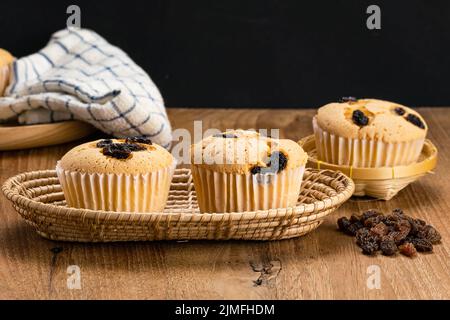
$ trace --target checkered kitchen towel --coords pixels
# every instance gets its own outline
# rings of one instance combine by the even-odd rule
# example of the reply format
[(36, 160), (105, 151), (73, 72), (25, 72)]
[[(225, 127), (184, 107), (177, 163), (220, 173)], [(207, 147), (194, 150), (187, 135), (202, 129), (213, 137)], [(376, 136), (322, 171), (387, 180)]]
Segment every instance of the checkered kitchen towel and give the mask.
[(90, 30), (69, 28), (59, 31), (52, 36), (47, 46), (35, 54), (17, 60), (13, 63), (11, 82), (5, 93), (5, 97), (0, 98), (0, 121), (16, 118), (22, 123), (29, 124), (75, 119), (87, 122), (108, 134), (119, 137), (143, 135), (151, 137), (154, 142), (169, 148), (171, 137), (171, 129), (162, 98), (158, 89), (147, 74), (131, 60), (129, 56), (120, 49), (110, 44), (96, 33)]

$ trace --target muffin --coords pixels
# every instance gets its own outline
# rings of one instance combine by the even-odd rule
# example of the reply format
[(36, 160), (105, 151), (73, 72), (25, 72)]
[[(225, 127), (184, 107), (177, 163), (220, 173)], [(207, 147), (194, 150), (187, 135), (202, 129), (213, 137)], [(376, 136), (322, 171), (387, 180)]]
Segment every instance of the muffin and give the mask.
[(261, 136), (256, 131), (240, 130), (233, 130), (216, 135), (210, 136), (191, 146), (191, 166), (193, 179), (200, 211), (213, 213), (253, 211), (295, 206), (299, 195), (305, 166), (307, 159), (307, 155), (299, 145), (292, 140), (282, 139), (274, 139)]
[(313, 125), (315, 136), (318, 159), (332, 164), (359, 167), (387, 167), (414, 164), (420, 155), (428, 129), (424, 119), (417, 112), (410, 108), (396, 103), (374, 99), (357, 99), (349, 97), (344, 99), (339, 103), (330, 103), (318, 109), (318, 113), (313, 119)]
[(13, 56), (7, 51), (3, 49), (0, 48), (0, 96), (3, 96), (5, 90), (9, 83), (10, 65), (14, 60)]
[(57, 164), (56, 169), (63, 190), (67, 205), (71, 207), (110, 211), (143, 212), (161, 212), (165, 207), (176, 162), (172, 155), (162, 147), (152, 143), (150, 139), (143, 137), (136, 137), (124, 139), (108, 139), (89, 142), (78, 146), (67, 152)]

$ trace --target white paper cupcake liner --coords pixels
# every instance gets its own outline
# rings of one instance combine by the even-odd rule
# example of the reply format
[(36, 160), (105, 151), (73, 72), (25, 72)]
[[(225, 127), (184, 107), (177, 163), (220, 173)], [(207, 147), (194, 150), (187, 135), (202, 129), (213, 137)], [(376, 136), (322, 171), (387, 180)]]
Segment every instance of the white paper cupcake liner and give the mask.
[(131, 175), (121, 174), (84, 173), (75, 171), (63, 170), (57, 162), (56, 171), (62, 187), (67, 204), (70, 207), (82, 208), (96, 210), (134, 212), (160, 212), (164, 209), (168, 196), (172, 178), (176, 165), (175, 161), (172, 166), (144, 174)]
[(378, 140), (346, 138), (335, 135), (321, 129), (317, 122), (316, 118), (313, 118), (313, 127), (315, 136), (317, 155), (319, 160), (333, 164), (357, 167), (389, 167), (403, 165), (407, 165), (417, 162), (424, 144), (425, 139), (421, 139), (395, 143), (388, 143)]
[(253, 211), (289, 207), (295, 206), (299, 197), (302, 180), (305, 168), (304, 166), (292, 169), (287, 169), (277, 174), (260, 174), (252, 175), (251, 173), (243, 174), (228, 173), (211, 171), (204, 167), (192, 165), (192, 173), (200, 211), (206, 213), (206, 212), (213, 213)]

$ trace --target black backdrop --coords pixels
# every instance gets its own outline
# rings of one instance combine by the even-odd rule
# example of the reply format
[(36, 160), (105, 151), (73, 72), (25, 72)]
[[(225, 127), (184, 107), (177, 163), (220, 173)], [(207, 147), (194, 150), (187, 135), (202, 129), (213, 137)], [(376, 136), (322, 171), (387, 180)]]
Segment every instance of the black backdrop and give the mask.
[[(346, 0), (338, 1), (260, 0), (250, 1), (218, 0), (102, 1), (30, 0), (26, 1), (3, 1), (0, 5), (0, 46), (10, 50), (17, 56), (29, 54), (44, 46), (51, 33), (64, 27), (67, 18), (66, 9), (69, 4), (79, 4), (82, 12), (82, 27), (93, 29), (110, 41), (122, 48), (149, 73), (159, 87), (169, 107), (195, 106), (210, 107), (314, 107), (342, 96), (377, 97), (412, 105), (450, 105), (450, 0), (358, 1)], [(374, 3), (381, 7), (382, 30), (366, 29), (366, 7)]]

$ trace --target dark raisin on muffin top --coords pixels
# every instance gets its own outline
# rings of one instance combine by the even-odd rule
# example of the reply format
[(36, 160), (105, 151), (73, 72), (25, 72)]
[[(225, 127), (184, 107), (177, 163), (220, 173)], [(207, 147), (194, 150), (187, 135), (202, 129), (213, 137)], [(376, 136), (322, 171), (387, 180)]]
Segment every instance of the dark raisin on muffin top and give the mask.
[(112, 139), (104, 139), (100, 141), (95, 146), (102, 149), (102, 153), (106, 156), (109, 156), (121, 160), (130, 158), (132, 156), (132, 152), (143, 151), (148, 149), (144, 146), (142, 144), (152, 145), (152, 141), (148, 138), (143, 136), (137, 137), (130, 137), (125, 139), (125, 142), (114, 143)]
[(408, 114), (405, 119), (411, 123), (422, 129), (425, 129), (425, 125), (424, 124), (421, 120), (420, 118), (413, 114)]
[(251, 169), (251, 173), (254, 174), (275, 173), (275, 174), (280, 172), (284, 170), (287, 166), (287, 164), (288, 160), (286, 156), (283, 152), (275, 151), (274, 152), (270, 154), (269, 160), (267, 163), (267, 167), (255, 166)]
[(128, 143), (140, 143), (145, 144), (152, 145), (152, 143), (151, 139), (145, 136), (137, 136), (135, 137), (129, 137), (125, 139), (125, 142)]
[(359, 126), (364, 126), (368, 125), (369, 121), (369, 118), (365, 115), (363, 111), (356, 109), (358, 110), (354, 110), (352, 114), (352, 119), (353, 123)]

